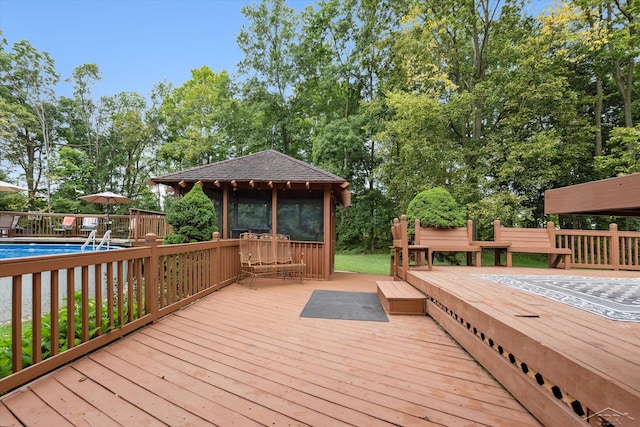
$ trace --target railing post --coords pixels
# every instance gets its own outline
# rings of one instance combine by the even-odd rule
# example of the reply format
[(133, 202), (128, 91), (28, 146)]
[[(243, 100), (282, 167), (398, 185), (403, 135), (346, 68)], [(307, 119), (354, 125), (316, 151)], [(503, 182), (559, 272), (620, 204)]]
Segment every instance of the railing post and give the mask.
[(145, 311), (151, 315), (152, 321), (155, 324), (158, 320), (158, 313), (159, 309), (158, 304), (159, 288), (158, 255), (157, 246), (158, 246), (156, 234), (152, 233), (145, 234), (145, 246), (150, 247), (150, 254), (148, 264), (144, 269), (145, 283)]
[(220, 270), (221, 262), (220, 257), (221, 259), (220, 237), (220, 233), (216, 231), (212, 235), (212, 241), (216, 243), (212, 249), (210, 253), (209, 273), (210, 283), (209, 287), (215, 287), (220, 288), (221, 283), (221, 274)]
[(620, 260), (621, 258), (619, 240), (618, 227), (616, 223), (611, 223), (609, 227), (611, 234), (611, 246), (610, 244), (611, 252), (611, 259), (613, 270), (619, 270), (620, 266)]

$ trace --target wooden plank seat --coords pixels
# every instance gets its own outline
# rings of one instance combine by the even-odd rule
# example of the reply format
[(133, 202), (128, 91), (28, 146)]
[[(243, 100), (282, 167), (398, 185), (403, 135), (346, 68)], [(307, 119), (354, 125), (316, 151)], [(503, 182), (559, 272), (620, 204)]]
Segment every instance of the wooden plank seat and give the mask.
[(571, 248), (560, 248), (556, 247), (556, 236), (554, 222), (548, 222), (546, 228), (539, 229), (533, 228), (521, 228), (503, 227), (499, 220), (494, 220), (494, 241), (498, 243), (504, 243), (506, 250), (507, 266), (512, 267), (512, 255), (514, 252), (523, 253), (539, 253), (548, 254), (549, 262), (549, 267), (556, 268), (562, 260), (565, 269), (570, 269), (572, 252)]
[(469, 219), (465, 227), (438, 228), (421, 226), (419, 219), (415, 219), (415, 246), (428, 246), (430, 249), (431, 256), (427, 256), (426, 261), (430, 270), (432, 267), (432, 255), (436, 252), (464, 252), (467, 256), (467, 265), (471, 265), (473, 255), (475, 255), (475, 266), (480, 267), (482, 264), (481, 259), (482, 247), (473, 241), (473, 223)]
[(250, 279), (250, 287), (255, 288), (255, 281), (257, 277), (280, 276), (284, 278), (297, 277), (302, 284), (306, 265), (303, 261), (295, 262), (292, 259), (289, 236), (279, 234), (275, 236), (272, 234), (259, 234), (247, 232), (240, 235), (240, 250), (241, 274), (238, 279), (239, 282), (246, 278)]
[(377, 281), (377, 294), (385, 310), (388, 314), (411, 315), (426, 315), (426, 296), (417, 289), (408, 283), (403, 281)]

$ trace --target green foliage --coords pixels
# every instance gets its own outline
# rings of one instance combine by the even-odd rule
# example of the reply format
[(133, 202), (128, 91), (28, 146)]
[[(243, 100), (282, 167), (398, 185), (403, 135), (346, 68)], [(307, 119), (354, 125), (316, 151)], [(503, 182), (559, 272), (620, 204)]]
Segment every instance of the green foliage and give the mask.
[(441, 228), (456, 227), (460, 227), (465, 225), (465, 211), (459, 208), (455, 200), (447, 190), (441, 187), (437, 187), (427, 190), (425, 190), (416, 195), (409, 204), (406, 214), (409, 222), (409, 227), (413, 229), (412, 225), (416, 219), (419, 219), (422, 226)]
[(608, 143), (609, 149), (609, 154), (596, 157), (595, 162), (596, 169), (602, 177), (611, 177), (640, 172), (640, 125), (633, 128), (616, 128), (611, 131), (611, 136)]
[(354, 250), (366, 252), (373, 252), (387, 246), (390, 239), (390, 224), (393, 217), (393, 205), (387, 196), (378, 190), (367, 190), (360, 194), (352, 194), (352, 205), (348, 209), (340, 208), (337, 213), (337, 248), (344, 250)]
[[(120, 326), (117, 306), (110, 307), (103, 303), (102, 308), (102, 317), (99, 322), (96, 316), (96, 303), (95, 299), (90, 298), (88, 302), (89, 324), (89, 339), (95, 338), (100, 330), (103, 334), (110, 331), (109, 318), (110, 312), (114, 320), (114, 329)], [(12, 353), (11, 325), (0, 327), (0, 378), (11, 375)], [(32, 322), (28, 321), (22, 323), (22, 369), (33, 364), (33, 349), (32, 345), (33, 327)], [(41, 349), (42, 361), (51, 356), (52, 352), (51, 321), (53, 317), (48, 313), (41, 318)], [(73, 301), (74, 307), (74, 345), (79, 345), (82, 341), (82, 296), (81, 292), (75, 292)], [(61, 307), (58, 313), (59, 327), (58, 338), (58, 353), (68, 349), (68, 316), (66, 307)], [(138, 303), (134, 303), (134, 317), (138, 318)], [(128, 318), (128, 307), (125, 303), (123, 317)]]
[(173, 233), (165, 236), (164, 243), (170, 244), (174, 244), (206, 241), (211, 240), (213, 232), (217, 230), (217, 218), (214, 206), (212, 202), (205, 194), (200, 186), (197, 183), (188, 193), (171, 205), (167, 213), (167, 222), (173, 226)]
[(524, 226), (525, 223), (533, 219), (530, 211), (522, 207), (522, 200), (516, 195), (511, 192), (502, 190), (491, 194), (483, 198), (478, 202), (469, 204), (467, 207), (469, 217), (475, 220), (478, 233), (477, 240), (493, 240), (493, 220), (500, 220), (503, 225), (517, 227)]

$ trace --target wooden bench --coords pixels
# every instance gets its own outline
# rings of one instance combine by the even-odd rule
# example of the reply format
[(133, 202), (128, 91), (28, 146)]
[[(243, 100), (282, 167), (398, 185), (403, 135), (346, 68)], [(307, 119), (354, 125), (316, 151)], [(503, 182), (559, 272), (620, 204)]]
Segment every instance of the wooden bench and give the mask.
[(280, 276), (284, 278), (297, 276), (302, 284), (306, 265), (302, 262), (294, 262), (291, 255), (290, 240), (288, 236), (280, 234), (276, 236), (269, 234), (244, 233), (240, 235), (240, 251), (241, 273), (237, 281), (240, 282), (245, 278), (251, 278), (250, 287), (255, 288), (254, 284), (257, 277)]
[[(406, 215), (402, 215), (400, 219), (395, 218), (391, 228), (393, 239), (390, 270), (391, 276), (406, 280), (408, 271), (410, 264), (410, 253), (416, 261), (416, 264), (420, 264), (420, 260), (424, 258), (431, 259), (430, 247), (423, 245), (411, 245), (408, 243), (407, 224), (407, 219)], [(428, 266), (430, 270), (430, 263)]]
[(549, 267), (556, 268), (562, 259), (564, 269), (569, 269), (571, 264), (572, 249), (566, 248), (560, 248), (556, 247), (556, 236), (554, 222), (548, 222), (547, 227), (543, 229), (527, 228), (518, 228), (502, 227), (498, 219), (494, 223), (494, 241), (498, 243), (505, 243), (507, 263), (508, 268), (512, 266), (512, 255), (514, 252), (523, 253), (541, 253), (548, 254), (549, 260)]
[(388, 314), (415, 315), (426, 315), (426, 296), (417, 289), (408, 283), (403, 281), (377, 281), (377, 294), (385, 310)]
[[(473, 241), (472, 235), (473, 231), (473, 224), (471, 220), (467, 220), (467, 225), (463, 227), (444, 228), (424, 227), (420, 225), (420, 219), (415, 219), (415, 245), (420, 246), (429, 246), (431, 254), (438, 252), (465, 252), (467, 256), (467, 265), (472, 265), (472, 256), (475, 255), (475, 266), (480, 267), (482, 264), (481, 258), (482, 248), (478, 243)], [(427, 263), (430, 269), (432, 266), (432, 257), (427, 256)]]

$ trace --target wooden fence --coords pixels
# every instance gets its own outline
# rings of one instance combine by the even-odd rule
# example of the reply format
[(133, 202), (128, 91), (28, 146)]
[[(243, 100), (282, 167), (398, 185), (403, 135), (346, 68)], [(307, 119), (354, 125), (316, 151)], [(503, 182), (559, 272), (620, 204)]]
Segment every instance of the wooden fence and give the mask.
[(617, 224), (610, 224), (609, 230), (556, 230), (557, 240), (555, 244), (559, 247), (569, 248), (573, 250), (571, 263), (572, 267), (577, 268), (609, 269), (616, 270), (640, 270), (640, 232), (618, 231)]
[[(90, 233), (81, 229), (84, 217), (95, 217), (99, 218), (98, 227), (98, 236), (103, 236), (109, 226), (113, 238), (120, 238), (143, 241), (146, 234), (153, 233), (161, 239), (172, 230), (170, 225), (165, 221), (165, 213), (131, 208), (129, 215), (110, 215), (107, 222), (107, 215), (87, 214), (64, 214), (33, 212), (0, 212), (0, 214), (20, 217), (16, 228), (8, 231), (8, 237), (85, 237)], [(70, 230), (63, 232), (59, 231), (64, 217), (74, 217), (75, 221)]]

